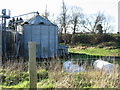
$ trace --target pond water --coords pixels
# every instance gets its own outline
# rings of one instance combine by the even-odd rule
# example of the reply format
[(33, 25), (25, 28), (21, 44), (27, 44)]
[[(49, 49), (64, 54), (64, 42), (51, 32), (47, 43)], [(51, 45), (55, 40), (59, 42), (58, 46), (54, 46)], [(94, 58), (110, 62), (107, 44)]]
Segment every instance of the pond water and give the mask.
[(47, 59), (42, 59), (38, 60), (37, 64), (38, 62), (38, 66), (40, 63), (40, 66), (44, 66), (48, 68), (50, 67), (50, 63), (56, 63), (57, 66), (58, 64), (61, 65), (61, 69), (62, 67), (64, 62), (67, 61), (74, 61), (75, 64), (76, 62), (79, 66), (83, 65), (87, 66), (85, 65), (90, 66), (94, 64), (92, 63), (96, 60), (101, 59), (105, 61), (107, 61), (114, 64), (118, 64), (120, 67), (120, 56), (118, 57), (113, 56), (115, 57), (112, 56), (103, 56), (91, 55), (83, 54), (69, 53), (69, 55), (65, 58), (66, 57), (61, 58)]
[(71, 60), (79, 62), (80, 64), (84, 64), (82, 63), (87, 62), (89, 64), (95, 61), (96, 60), (101, 59), (107, 61), (111, 63), (118, 64), (120, 65), (120, 56), (115, 57), (117, 56), (100, 56), (94, 55), (80, 54), (70, 53), (68, 56), (68, 60)]

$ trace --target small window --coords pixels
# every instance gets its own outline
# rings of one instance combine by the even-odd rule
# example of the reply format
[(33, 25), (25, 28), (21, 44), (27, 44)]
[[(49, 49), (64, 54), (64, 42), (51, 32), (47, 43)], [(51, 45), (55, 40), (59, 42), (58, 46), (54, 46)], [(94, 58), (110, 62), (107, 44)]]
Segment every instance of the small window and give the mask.
[(40, 22), (39, 24), (44, 24), (44, 22)]
[(28, 22), (24, 22), (24, 24), (30, 24)]

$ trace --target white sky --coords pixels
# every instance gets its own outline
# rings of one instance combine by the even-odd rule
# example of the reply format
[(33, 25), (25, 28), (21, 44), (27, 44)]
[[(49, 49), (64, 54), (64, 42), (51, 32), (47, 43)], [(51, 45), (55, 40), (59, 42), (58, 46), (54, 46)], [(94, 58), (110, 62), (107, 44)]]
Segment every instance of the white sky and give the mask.
[[(11, 10), (11, 16), (15, 16), (31, 12), (35, 11), (39, 11), (40, 14), (43, 13), (46, 7), (47, 4), (48, 12), (49, 10), (50, 14), (54, 14), (53, 13), (57, 16), (60, 12), (60, 9), (62, 4), (62, 0), (1, 0), (0, 3), (0, 11), (5, 8)], [(83, 8), (83, 10), (85, 13), (92, 14), (97, 12), (100, 11), (104, 12), (106, 15), (109, 15), (114, 18), (114, 25), (116, 25), (115, 29), (116, 29), (116, 33), (117, 32), (117, 28), (116, 27), (117, 27), (118, 17), (118, 1), (120, 1), (120, 0), (64, 0), (67, 6), (69, 7), (75, 5), (79, 6), (79, 7)]]

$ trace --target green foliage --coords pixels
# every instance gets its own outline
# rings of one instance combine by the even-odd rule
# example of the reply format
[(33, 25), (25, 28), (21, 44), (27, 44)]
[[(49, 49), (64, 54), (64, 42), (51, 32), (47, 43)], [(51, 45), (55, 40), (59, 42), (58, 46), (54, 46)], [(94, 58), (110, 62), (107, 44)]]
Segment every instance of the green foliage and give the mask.
[(16, 85), (12, 87), (14, 88), (29, 88), (29, 81), (24, 81), (19, 83)]
[[(8, 72), (3, 69), (0, 70), (0, 75), (2, 79), (3, 85), (8, 86), (15, 85), (19, 84), (19, 82), (29, 81), (29, 76), (28, 72), (21, 72), (16, 70), (12, 71), (10, 71)], [(38, 70), (37, 73), (38, 81), (48, 78), (48, 72), (44, 69), (40, 69), (42, 70)], [(3, 74), (3, 72), (4, 72), (4, 73)]]
[(80, 42), (78, 43), (91, 43), (92, 39), (93, 39), (93, 35), (91, 34), (81, 34), (75, 37), (78, 38), (75, 40), (79, 42), (76, 43)]
[(13, 71), (9, 71), (11, 72), (6, 72), (5, 75), (4, 82), (3, 80), (3, 85), (8, 85), (6, 86), (15, 85), (22, 81), (28, 81), (28, 73), (27, 72)]
[(4, 82), (5, 78), (6, 78), (5, 73), (6, 71), (4, 69), (0, 69), (0, 74), (1, 82)]
[(0, 73), (5, 73), (5, 70), (4, 69), (0, 69)]
[(55, 86), (55, 81), (51, 79), (45, 79), (41, 81), (42, 82), (37, 83), (37, 87), (40, 88), (54, 88)]
[[(119, 36), (115, 34), (78, 34), (74, 35), (74, 39), (72, 39), (72, 34), (67, 34), (67, 38), (66, 41), (67, 39), (67, 44), (70, 44), (75, 45), (79, 43), (86, 44), (94, 45), (99, 44), (105, 42), (114, 42), (119, 43), (120, 41), (120, 36)], [(64, 43), (64, 35), (60, 36), (59, 37), (59, 43)]]
[[(22, 82), (21, 82), (16, 85), (7, 86), (3, 85), (2, 88), (11, 88), (12, 89), (13, 88), (13, 90), (14, 90), (14, 88), (16, 88), (18, 89), (16, 90), (21, 90), (21, 88), (30, 88), (29, 85), (29, 81), (24, 81)], [(19, 89), (19, 88), (20, 88), (20, 89)]]
[(37, 75), (38, 81), (45, 79), (49, 78), (48, 77), (48, 72), (44, 69), (40, 69), (42, 70), (37, 70)]
[(119, 48), (119, 47), (118, 43), (114, 42), (104, 42), (102, 43), (98, 45), (96, 45), (100, 48), (109, 47), (113, 47), (110, 49), (114, 48), (112, 49), (118, 48)]

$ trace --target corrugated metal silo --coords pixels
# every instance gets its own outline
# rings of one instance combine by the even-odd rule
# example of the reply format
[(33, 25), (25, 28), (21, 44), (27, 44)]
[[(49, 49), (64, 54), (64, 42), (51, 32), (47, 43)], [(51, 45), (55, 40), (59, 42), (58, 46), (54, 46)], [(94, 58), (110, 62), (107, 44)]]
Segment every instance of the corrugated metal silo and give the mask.
[(31, 42), (36, 42), (36, 48), (37, 48), (36, 50), (37, 58), (48, 58), (57, 56), (58, 44), (58, 27), (49, 21), (45, 19), (38, 15), (36, 16), (24, 23), (22, 27), (23, 31), (23, 37), (24, 55), (26, 57), (28, 57), (28, 42), (33, 41)]

